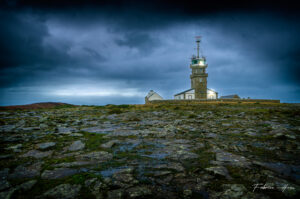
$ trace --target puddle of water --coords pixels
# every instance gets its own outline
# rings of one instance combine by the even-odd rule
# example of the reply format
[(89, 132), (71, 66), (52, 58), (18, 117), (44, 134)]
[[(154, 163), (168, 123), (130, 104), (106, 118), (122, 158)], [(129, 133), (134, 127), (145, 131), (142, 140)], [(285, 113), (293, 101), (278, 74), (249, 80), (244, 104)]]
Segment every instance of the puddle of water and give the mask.
[(101, 176), (103, 177), (110, 177), (115, 173), (123, 169), (125, 169), (129, 167), (127, 166), (122, 166), (124, 167), (110, 168), (106, 170), (103, 170), (99, 172), (94, 173), (97, 174), (103, 175)]
[(82, 129), (80, 130), (84, 131), (91, 133), (102, 134), (107, 134), (116, 130), (117, 129), (119, 129), (119, 126), (115, 126), (117, 127), (104, 128), (96, 127), (91, 127)]
[[(157, 151), (165, 147), (165, 145), (160, 143), (154, 142), (146, 142), (145, 144), (146, 148), (144, 149), (139, 150), (138, 152), (141, 153), (141, 156), (157, 159), (163, 159), (168, 155), (170, 154), (163, 152), (161, 152)], [(151, 153), (153, 154), (148, 154)]]
[[(115, 149), (115, 153), (118, 152), (122, 152), (131, 151), (137, 148), (137, 149), (136, 153), (142, 155), (146, 154), (150, 152), (152, 152), (160, 148), (162, 148), (166, 146), (160, 143), (151, 142), (147, 141), (140, 141), (132, 140), (134, 141), (129, 141), (121, 144), (118, 148)], [(140, 149), (137, 147), (142, 146), (142, 148)], [(156, 156), (155, 154), (154, 156)]]
[(253, 145), (252, 146), (256, 147), (257, 148), (264, 148), (267, 146), (263, 143), (259, 142), (255, 142), (251, 144)]
[(157, 159), (163, 159), (170, 154), (164, 153), (152, 153), (154, 154), (144, 155), (146, 154), (142, 155), (141, 156)]
[(120, 146), (118, 150), (118, 151), (123, 152), (130, 151), (137, 147), (141, 142), (136, 142), (138, 143), (125, 143), (125, 144)]
[(155, 159), (146, 162), (142, 161), (138, 163), (140, 164), (136, 165), (136, 170), (135, 170), (137, 175), (137, 179), (141, 181), (145, 181), (149, 183), (154, 185), (155, 183), (156, 182), (152, 179), (146, 176), (145, 174), (150, 172), (152, 171), (153, 173), (153, 167), (154, 167), (161, 164), (166, 164), (166, 162), (164, 160)]

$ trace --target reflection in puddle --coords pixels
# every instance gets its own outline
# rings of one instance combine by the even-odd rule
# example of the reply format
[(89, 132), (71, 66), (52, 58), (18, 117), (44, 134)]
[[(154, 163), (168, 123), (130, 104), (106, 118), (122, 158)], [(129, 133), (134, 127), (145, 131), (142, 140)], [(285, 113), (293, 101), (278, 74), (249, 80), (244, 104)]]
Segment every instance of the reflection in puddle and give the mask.
[(152, 158), (157, 159), (161, 159), (165, 158), (165, 157), (170, 154), (163, 152), (162, 152), (157, 151), (165, 147), (165, 145), (157, 142), (145, 141), (133, 141), (129, 140), (129, 141), (123, 143), (114, 148), (114, 154), (116, 154), (120, 152), (133, 152), (140, 156)]
[(120, 145), (118, 149), (116, 150), (122, 152), (130, 151), (137, 147), (139, 145), (140, 145), (141, 142), (138, 142), (134, 143), (127, 143)]
[(110, 177), (115, 173), (121, 170), (128, 168), (128, 166), (121, 166), (123, 167), (112, 168), (105, 170), (95, 173), (96, 174), (101, 174), (103, 178), (104, 177)]
[(163, 159), (170, 154), (165, 153), (152, 153), (154, 154), (144, 155), (140, 155), (142, 156), (152, 158), (159, 159)]
[(104, 134), (106, 134), (112, 132), (115, 130), (120, 128), (119, 126), (115, 126), (115, 127), (108, 128), (92, 127), (82, 129), (80, 130), (84, 131), (91, 133)]

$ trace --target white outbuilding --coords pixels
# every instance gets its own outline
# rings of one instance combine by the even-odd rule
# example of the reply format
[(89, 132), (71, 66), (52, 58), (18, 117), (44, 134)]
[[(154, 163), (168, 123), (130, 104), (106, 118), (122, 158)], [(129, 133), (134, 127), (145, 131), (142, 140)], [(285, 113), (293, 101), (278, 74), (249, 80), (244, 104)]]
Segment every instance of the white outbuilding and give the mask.
[[(174, 95), (174, 99), (191, 99), (189, 100), (195, 99), (195, 89), (190, 89), (186, 90), (182, 92), (178, 93)], [(217, 99), (218, 97), (218, 93), (215, 91), (211, 89), (207, 89), (207, 99)]]
[(163, 100), (163, 98), (157, 93), (152, 90), (151, 89), (145, 98), (146, 103), (147, 102), (150, 101), (159, 100)]

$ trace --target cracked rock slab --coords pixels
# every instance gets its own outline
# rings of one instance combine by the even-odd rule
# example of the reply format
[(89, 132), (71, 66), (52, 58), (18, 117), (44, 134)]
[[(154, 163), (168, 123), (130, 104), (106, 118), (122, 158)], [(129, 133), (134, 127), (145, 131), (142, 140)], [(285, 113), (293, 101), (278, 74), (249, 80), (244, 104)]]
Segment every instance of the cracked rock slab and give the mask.
[(53, 151), (48, 151), (44, 152), (36, 150), (31, 150), (26, 153), (20, 156), (21, 157), (33, 157), (38, 159), (47, 157), (52, 155)]
[(138, 187), (133, 187), (128, 189), (127, 192), (130, 198), (140, 198), (151, 194), (152, 193), (150, 189), (148, 187), (144, 186), (136, 186)]
[(107, 149), (109, 149), (115, 145), (121, 142), (118, 140), (112, 140), (103, 144), (101, 144), (101, 147)]
[(68, 151), (76, 151), (84, 149), (85, 145), (81, 140), (77, 140), (79, 141), (75, 141), (68, 147)]
[(214, 167), (211, 167), (204, 169), (215, 174), (220, 175), (225, 177), (229, 180), (233, 179), (232, 178), (229, 174), (229, 173), (226, 167), (222, 166), (218, 166)]
[(11, 179), (24, 178), (32, 178), (36, 177), (40, 175), (41, 165), (42, 167), (43, 162), (38, 162), (26, 167), (22, 165), (17, 166), (12, 174), (9, 175), (10, 180)]
[(113, 155), (105, 151), (94, 151), (96, 152), (92, 152), (85, 154), (80, 155), (79, 158), (80, 159), (87, 161), (91, 161), (104, 162), (112, 159), (113, 157)]
[(47, 142), (45, 143), (41, 143), (37, 145), (38, 149), (39, 149), (43, 150), (48, 149), (56, 145), (56, 143), (54, 142)]
[(236, 155), (228, 152), (222, 151), (217, 151), (216, 154), (216, 161), (218, 161), (223, 162), (223, 163), (232, 165), (237, 166), (243, 167), (250, 168), (251, 164), (248, 159), (243, 156)]
[(57, 168), (53, 170), (46, 170), (42, 173), (41, 178), (44, 179), (57, 179), (73, 175), (80, 172), (78, 171), (80, 170), (75, 169), (63, 168)]
[(77, 197), (80, 191), (81, 187), (81, 185), (80, 185), (62, 184), (57, 186), (52, 189), (49, 190), (43, 194), (41, 198), (47, 198), (64, 199), (72, 199)]

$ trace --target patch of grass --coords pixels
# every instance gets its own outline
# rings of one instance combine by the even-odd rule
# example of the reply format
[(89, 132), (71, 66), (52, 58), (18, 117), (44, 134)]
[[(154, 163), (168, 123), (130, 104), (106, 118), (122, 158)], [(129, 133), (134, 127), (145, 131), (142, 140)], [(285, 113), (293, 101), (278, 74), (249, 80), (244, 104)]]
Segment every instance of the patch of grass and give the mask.
[(91, 133), (85, 132), (79, 132), (83, 134), (86, 139), (84, 142), (85, 142), (85, 145), (86, 149), (90, 150), (91, 151), (97, 150), (101, 148), (100, 145), (107, 141), (108, 140), (103, 138), (104, 135), (102, 134)]
[(123, 104), (121, 105), (117, 105), (118, 109), (119, 108), (127, 109), (131, 107), (131, 106), (127, 104)]
[(92, 106), (93, 108), (97, 110), (98, 109), (105, 109), (105, 106)]
[(123, 136), (124, 140), (125, 138), (130, 139), (138, 139), (138, 136), (134, 135), (131, 135), (127, 136)]
[(119, 114), (123, 112), (120, 108), (114, 108), (110, 110), (109, 109), (108, 114)]
[(130, 117), (126, 120), (129, 121), (141, 121), (141, 119), (136, 116), (132, 116), (134, 117)]
[(76, 106), (69, 104), (63, 104), (65, 105), (60, 105), (55, 107), (54, 109), (61, 109), (72, 108), (76, 108)]
[(101, 175), (97, 175), (92, 173), (79, 173), (81, 174), (76, 174), (67, 179), (66, 182), (69, 182), (71, 184), (81, 184), (83, 185), (86, 180), (92, 178), (98, 178), (100, 180), (102, 179)]
[(198, 162), (200, 163), (200, 167), (203, 168), (203, 169), (208, 167), (211, 166), (210, 161), (215, 160), (215, 153), (213, 152), (209, 152), (206, 151), (198, 153), (199, 157), (198, 158)]
[(189, 119), (196, 118), (198, 116), (195, 114), (189, 114), (188, 117)]
[(180, 107), (178, 106), (176, 106), (172, 109), (175, 110), (180, 110)]
[(215, 154), (216, 153), (207, 151), (204, 149), (200, 149), (195, 151), (194, 152), (199, 156), (197, 157), (199, 158), (188, 161), (183, 162), (183, 166), (185, 167), (188, 172), (193, 172), (191, 173), (198, 172), (199, 170), (203, 170), (206, 168), (211, 166), (211, 165), (210, 161), (215, 160)]
[(234, 178), (235, 182), (239, 183), (243, 183), (246, 181), (243, 179), (247, 179), (247, 172), (244, 168), (231, 166), (226, 166), (226, 167), (229, 172), (230, 176)]
[(248, 152), (249, 154), (257, 156), (263, 159), (263, 160), (270, 159), (278, 160), (279, 157), (273, 152), (275, 151), (270, 151), (263, 148), (254, 147), (252, 146), (248, 146), (249, 151)]
[(43, 165), (43, 170), (49, 169), (53, 169), (52, 165), (57, 164), (63, 163), (66, 162), (72, 162), (76, 161), (75, 157), (71, 156), (69, 157), (67, 157), (55, 159), (47, 159)]
[(184, 116), (185, 114), (185, 112), (184, 111), (180, 111), (178, 112), (177, 112), (180, 117)]
[(244, 139), (242, 138), (247, 138), (247, 136), (242, 133), (230, 133), (223, 135), (227, 137), (226, 138), (230, 139), (239, 140)]

